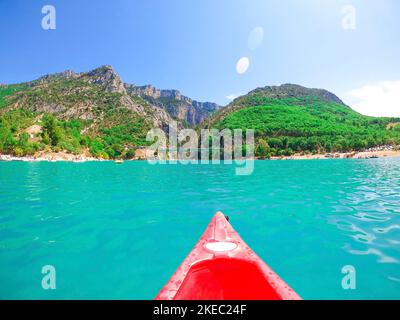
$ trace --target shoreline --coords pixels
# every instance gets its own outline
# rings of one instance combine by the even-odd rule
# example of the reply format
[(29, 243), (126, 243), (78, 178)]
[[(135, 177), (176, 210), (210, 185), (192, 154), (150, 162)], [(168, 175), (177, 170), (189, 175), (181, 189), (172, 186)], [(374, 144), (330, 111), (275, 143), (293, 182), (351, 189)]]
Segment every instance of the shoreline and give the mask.
[(296, 154), (292, 156), (275, 157), (277, 156), (271, 157), (271, 160), (308, 160), (325, 159), (329, 160), (330, 159), (364, 159), (377, 158), (396, 157), (400, 157), (400, 150), (381, 150), (379, 151), (358, 151), (348, 152), (320, 154), (304, 154), (306, 155)]
[(104, 161), (110, 161), (108, 160), (95, 158), (90, 156), (84, 155), (76, 155), (64, 153), (49, 153), (47, 154), (42, 154), (29, 156), (25, 156), (19, 157), (11, 155), (4, 154), (0, 154), (0, 161), (11, 162), (11, 161), (28, 162), (73, 162), (77, 163), (81, 162)]
[[(280, 157), (274, 156), (269, 159), (257, 157), (253, 160), (316, 160), (327, 159), (325, 160), (334, 159), (364, 159), (377, 158), (400, 157), (400, 150), (383, 150), (381, 151), (367, 151), (324, 154), (297, 154), (290, 156), (282, 156)], [(119, 160), (115, 159), (103, 159), (85, 155), (75, 155), (62, 152), (58, 153), (44, 153), (33, 156), (26, 156), (20, 157), (4, 154), (0, 154), (0, 162), (9, 162), (13, 161), (28, 162), (72, 162), (77, 163), (101, 161), (113, 162)], [(135, 159), (127, 159), (122, 161), (142, 161), (147, 159), (133, 158)]]

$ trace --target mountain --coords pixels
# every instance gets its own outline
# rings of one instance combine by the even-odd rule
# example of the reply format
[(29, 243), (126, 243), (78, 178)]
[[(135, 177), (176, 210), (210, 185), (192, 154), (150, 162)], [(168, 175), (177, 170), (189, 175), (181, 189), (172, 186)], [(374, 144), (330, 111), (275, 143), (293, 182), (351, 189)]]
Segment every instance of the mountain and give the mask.
[(279, 86), (268, 86), (256, 89), (243, 96), (239, 97), (204, 121), (200, 126), (201, 128), (234, 129), (255, 129), (256, 152), (259, 156), (288, 155), (298, 152), (310, 152), (315, 153), (359, 150), (385, 144), (400, 144), (400, 118), (378, 118), (361, 115), (342, 102), (337, 96), (330, 92), (322, 89), (312, 89), (292, 84), (286, 84)]
[(106, 65), (87, 72), (77, 73), (69, 70), (59, 73), (47, 75), (31, 82), (9, 85), (0, 85), (0, 153), (11, 154), (18, 156), (55, 152), (92, 155), (99, 158), (131, 158), (138, 147), (148, 145), (146, 135), (150, 128), (157, 127), (167, 131), (169, 122), (176, 120), (180, 128), (186, 127), (227, 129), (255, 129), (256, 154), (261, 157), (285, 155), (302, 152), (315, 153), (358, 150), (388, 144), (400, 144), (400, 119), (370, 117), (359, 114), (343, 103), (338, 97), (326, 90), (306, 88), (298, 85), (288, 84), (258, 88), (234, 100), (228, 105), (222, 108), (211, 102), (198, 102), (183, 95), (177, 90), (160, 90), (150, 85), (140, 86), (124, 83), (112, 67)]
[(72, 71), (68, 71), (44, 76), (29, 83), (18, 85), (21, 90), (7, 98), (8, 104), (8, 109), (22, 108), (39, 113), (51, 113), (62, 119), (68, 119), (91, 120), (101, 124), (103, 118), (120, 111), (122, 109), (132, 115), (135, 113), (143, 117), (147, 121), (153, 125), (163, 127), (172, 119), (164, 110), (155, 106), (151, 106), (137, 96), (128, 94), (122, 81), (111, 66), (103, 66), (91, 71), (77, 74)]
[(149, 85), (143, 86), (125, 85), (126, 90), (130, 93), (140, 96), (151, 104), (162, 108), (170, 114), (174, 118), (185, 122), (191, 126), (196, 125), (202, 122), (214, 112), (221, 107), (215, 103), (207, 102), (199, 102), (183, 95), (177, 90), (161, 90)]
[[(182, 95), (176, 90), (153, 90), (160, 92), (160, 96), (146, 94), (147, 90), (129, 84), (125, 84), (111, 66), (106, 65), (87, 72), (77, 73), (69, 70), (61, 73), (46, 75), (36, 80), (26, 83), (0, 86), (0, 152), (21, 155), (33, 154), (41, 150), (77, 153), (87, 152), (97, 157), (112, 158), (132, 155), (127, 153), (134, 147), (147, 145), (145, 138), (149, 129), (156, 127), (168, 130), (168, 124), (177, 119), (180, 127), (198, 123), (219, 107), (214, 104), (196, 102)], [(39, 126), (41, 132), (34, 137), (29, 133), (32, 126)]]

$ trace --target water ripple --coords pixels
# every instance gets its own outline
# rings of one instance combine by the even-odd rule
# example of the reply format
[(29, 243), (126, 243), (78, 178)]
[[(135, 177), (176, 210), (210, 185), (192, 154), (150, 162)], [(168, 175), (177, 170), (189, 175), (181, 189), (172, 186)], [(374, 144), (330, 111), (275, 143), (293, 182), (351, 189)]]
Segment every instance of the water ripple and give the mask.
[[(120, 166), (110, 163), (0, 163), (0, 297), (41, 299), (49, 296), (36, 288), (41, 266), (53, 263), (62, 269), (64, 288), (53, 293), (53, 298), (122, 299), (152, 299), (175, 270), (199, 238), (214, 213), (219, 209), (230, 216), (234, 227), (248, 244), (304, 298), (319, 299), (400, 298), (400, 159), (338, 160), (307, 161), (256, 161), (254, 173), (248, 176), (235, 176), (235, 166), (186, 165), (149, 165), (145, 162), (127, 162)], [(341, 268), (349, 263), (357, 268), (357, 289), (351, 292), (341, 289)]]

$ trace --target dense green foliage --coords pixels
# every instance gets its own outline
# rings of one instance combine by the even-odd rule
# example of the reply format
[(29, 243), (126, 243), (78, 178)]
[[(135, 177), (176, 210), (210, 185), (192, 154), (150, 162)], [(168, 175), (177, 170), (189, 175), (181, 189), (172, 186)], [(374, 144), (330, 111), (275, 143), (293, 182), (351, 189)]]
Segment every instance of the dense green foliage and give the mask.
[[(79, 120), (58, 120), (53, 114), (45, 114), (41, 118), (36, 114), (23, 109), (17, 109), (0, 116), (0, 153), (12, 154), (18, 156), (32, 155), (41, 150), (57, 152), (61, 151), (73, 154), (79, 154), (83, 153), (87, 150), (95, 157), (108, 159), (111, 158), (129, 158), (133, 157), (135, 147), (149, 144), (145, 139), (144, 133), (149, 129), (143, 119), (137, 119), (137, 121), (130, 121), (129, 110), (124, 110), (125, 118), (122, 118), (123, 114), (118, 113), (111, 116), (115, 118), (114, 121), (118, 121), (118, 116), (122, 117), (119, 125), (111, 125), (104, 122), (97, 132), (89, 132), (83, 135), (81, 132), (90, 122)], [(33, 124), (39, 124), (42, 128), (42, 132), (32, 140), (24, 130)]]
[(39, 148), (38, 144), (28, 142), (28, 135), (23, 133), (19, 135), (18, 133), (21, 129), (29, 126), (32, 124), (34, 115), (30, 112), (26, 110), (22, 110), (13, 110), (7, 113), (0, 117), (0, 152), (11, 153), (20, 156), (35, 153)]
[[(397, 125), (387, 130), (387, 125), (391, 122), (400, 121), (399, 119), (377, 118), (364, 116), (341, 104), (326, 101), (313, 97), (289, 98), (275, 99), (253, 96), (247, 102), (242, 100), (243, 104), (249, 103), (249, 107), (240, 108), (221, 118), (214, 126), (219, 129), (227, 128), (232, 129), (254, 129), (256, 140), (256, 155), (263, 157), (268, 157), (272, 155), (290, 155), (296, 152), (308, 152), (312, 153), (360, 150), (380, 145), (400, 143), (400, 132)], [(263, 105), (253, 105), (260, 103)]]
[[(9, 154), (13, 154), (17, 156), (32, 155), (38, 151), (42, 150), (61, 151), (77, 154), (81, 152), (86, 143), (85, 137), (81, 136), (80, 131), (83, 127), (83, 123), (77, 120), (65, 121), (59, 121), (52, 115), (46, 114), (38, 121), (38, 115), (25, 109), (14, 109), (0, 116), (0, 152)], [(39, 123), (42, 127), (42, 132), (33, 139), (31, 139), (29, 134), (24, 130), (35, 123)]]
[[(132, 158), (136, 147), (147, 145), (145, 138), (150, 127), (145, 118), (132, 111), (120, 105), (121, 94), (106, 92), (100, 86), (88, 84), (77, 80), (54, 79), (49, 83), (45, 85), (30, 86), (20, 85), (0, 87), (0, 105), (4, 109), (0, 113), (0, 153), (12, 154), (18, 156), (32, 155), (39, 151), (52, 152), (65, 152), (73, 154), (87, 153), (99, 158)], [(68, 112), (70, 106), (82, 105), (78, 113), (66, 116), (62, 114), (50, 114), (40, 108), (47, 105), (59, 105)], [(41, 133), (32, 137), (25, 131), (34, 124), (41, 127)], [(4, 108), (16, 101), (19, 103), (19, 107), (8, 110)], [(83, 117), (89, 115), (97, 120), (78, 120), (78, 117)], [(143, 102), (139, 100), (135, 102)]]
[(89, 145), (91, 154), (96, 157), (109, 158), (132, 158), (134, 154), (134, 148), (137, 146), (145, 146), (149, 144), (146, 140), (146, 134), (150, 128), (149, 124), (145, 120), (126, 109), (119, 109), (108, 112), (103, 119), (106, 119), (98, 130), (97, 134), (92, 135), (93, 139), (91, 139)]

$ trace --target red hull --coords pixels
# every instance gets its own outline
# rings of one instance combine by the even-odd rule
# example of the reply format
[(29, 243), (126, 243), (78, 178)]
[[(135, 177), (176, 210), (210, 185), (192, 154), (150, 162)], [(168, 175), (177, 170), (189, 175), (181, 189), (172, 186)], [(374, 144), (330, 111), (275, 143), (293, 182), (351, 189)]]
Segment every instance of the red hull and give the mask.
[(297, 300), (301, 298), (249, 248), (232, 227), (221, 212), (217, 212), (197, 244), (156, 297), (157, 300)]

